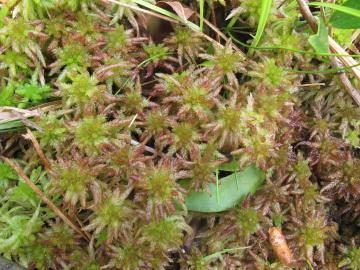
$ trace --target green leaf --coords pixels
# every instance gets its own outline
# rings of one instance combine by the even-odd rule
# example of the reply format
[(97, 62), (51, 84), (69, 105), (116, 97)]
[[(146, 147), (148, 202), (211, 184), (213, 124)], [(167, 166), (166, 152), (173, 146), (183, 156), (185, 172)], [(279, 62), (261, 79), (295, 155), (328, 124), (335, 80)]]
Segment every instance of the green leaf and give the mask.
[(318, 32), (314, 35), (310, 36), (308, 40), (310, 44), (315, 50), (317, 53), (321, 54), (325, 54), (329, 53), (328, 33), (328, 30), (322, 18), (321, 20), (320, 18), (318, 28)]
[(15, 131), (19, 129), (21, 129), (25, 127), (23, 123), (19, 120), (15, 120), (4, 123), (1, 123), (0, 126), (0, 133), (3, 133), (11, 131)]
[(230, 162), (221, 164), (219, 167), (220, 172), (221, 171), (234, 172), (239, 170), (240, 169), (239, 166), (239, 162), (235, 160), (233, 160)]
[(1, 90), (0, 91), (0, 106), (12, 106), (15, 104), (14, 95), (14, 85), (10, 83), (6, 87)]
[[(259, 43), (263, 33), (264, 32), (267, 21), (270, 14), (271, 9), (273, 2), (273, 0), (262, 0), (261, 7), (261, 12), (259, 20), (259, 22), (256, 34), (252, 42), (251, 46), (253, 47), (257, 47)], [(250, 49), (248, 54), (252, 54), (253, 50), (254, 49)]]
[(18, 185), (12, 188), (9, 193), (9, 201), (26, 204), (30, 207), (33, 206), (33, 207), (37, 205), (40, 201), (39, 197), (38, 196), (27, 184), (23, 182), (19, 182)]
[[(356, 0), (352, 0), (347, 2), (343, 5), (339, 5), (330, 3), (325, 3), (317, 2), (309, 3), (309, 6), (317, 6), (329, 8), (336, 10), (337, 12), (334, 13), (335, 17), (331, 19), (330, 23), (332, 23), (334, 27), (345, 28), (359, 28), (360, 20), (360, 6), (359, 8), (360, 3), (355, 3), (360, 1)], [(335, 21), (335, 25), (333, 24)]]
[(199, 5), (200, 12), (199, 10), (200, 16), (200, 23), (199, 28), (200, 26), (200, 31), (203, 32), (203, 28), (204, 16), (204, 8), (205, 0), (200, 0), (199, 3), (200, 7)]
[(9, 8), (7, 7), (1, 7), (0, 10), (0, 27), (1, 29), (4, 25), (4, 19), (7, 15), (9, 11)]
[[(356, 16), (354, 16), (340, 10), (337, 10), (331, 17), (329, 22), (331, 23), (333, 27), (343, 29), (355, 29), (360, 28), (360, 18)], [(351, 8), (357, 10), (359, 13), (360, 9), (360, 1), (358, 0), (350, 0), (345, 2), (342, 6), (345, 7)]]
[(349, 132), (348, 130), (347, 140), (352, 146), (357, 147), (359, 146), (359, 141), (360, 143), (359, 137), (359, 133), (355, 130), (350, 130)]
[(7, 164), (1, 161), (0, 162), (0, 180), (14, 180), (18, 179), (18, 177), (15, 171)]
[[(209, 184), (210, 193), (203, 191), (198, 192), (191, 190), (185, 198), (185, 203), (188, 210), (193, 211), (210, 213), (213, 212), (219, 212), (224, 211), (233, 207), (243, 198), (250, 193), (254, 193), (263, 182), (265, 178), (264, 172), (255, 166), (249, 166), (243, 171), (237, 173), (237, 176), (239, 184), (239, 189), (237, 189), (236, 178), (235, 173), (220, 179), (219, 182), (218, 192), (219, 196), (219, 203), (217, 199), (217, 188), (215, 184)], [(181, 184), (187, 186), (190, 180), (183, 180)]]
[(23, 96), (23, 98), (19, 103), (18, 107), (26, 107), (26, 106), (31, 104), (32, 105), (38, 104), (44, 101), (45, 101), (48, 96), (48, 94), (52, 91), (51, 87), (47, 85), (43, 86), (38, 85), (34, 84), (27, 84), (23, 85), (20, 85), (16, 88), (15, 93), (19, 95)]

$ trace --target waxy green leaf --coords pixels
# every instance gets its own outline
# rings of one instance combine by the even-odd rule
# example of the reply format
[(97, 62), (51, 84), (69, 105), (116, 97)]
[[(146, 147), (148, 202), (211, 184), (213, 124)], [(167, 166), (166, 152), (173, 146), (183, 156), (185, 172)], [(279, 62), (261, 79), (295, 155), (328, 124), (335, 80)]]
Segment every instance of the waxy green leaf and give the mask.
[[(360, 28), (360, 17), (354, 16), (340, 10), (338, 10), (334, 12), (329, 21), (333, 27), (343, 29), (355, 29)], [(357, 10), (360, 14), (360, 1), (358, 0), (350, 0), (345, 2), (342, 6), (345, 7), (351, 8)]]
[[(258, 188), (263, 182), (265, 178), (265, 172), (254, 166), (248, 166), (245, 170), (227, 176), (222, 178), (219, 180), (218, 193), (219, 198), (217, 198), (217, 188), (215, 184), (209, 184), (210, 193), (206, 191), (198, 191), (191, 190), (185, 198), (185, 202), (187, 209), (191, 211), (211, 213), (214, 212), (222, 212), (235, 206), (243, 198), (250, 193), (255, 193)], [(190, 180), (183, 180), (182, 183), (186, 186)], [(237, 188), (237, 179), (238, 181), (239, 188)]]
[(314, 35), (310, 36), (308, 40), (310, 44), (315, 50), (317, 53), (322, 54), (328, 54), (329, 52), (328, 34), (328, 30), (323, 20), (321, 19), (320, 18), (318, 28), (318, 32)]

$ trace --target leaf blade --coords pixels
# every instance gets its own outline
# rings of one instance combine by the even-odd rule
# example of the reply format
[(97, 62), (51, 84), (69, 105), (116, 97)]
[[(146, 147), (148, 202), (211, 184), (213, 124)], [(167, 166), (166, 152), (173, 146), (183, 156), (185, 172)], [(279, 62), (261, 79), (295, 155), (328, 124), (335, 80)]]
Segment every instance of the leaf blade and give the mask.
[(204, 5), (205, 0), (200, 0), (199, 3), (199, 9), (200, 21), (199, 25), (200, 23), (199, 28), (200, 26), (200, 31), (203, 32), (204, 16)]
[(349, 15), (360, 18), (360, 10), (349, 7), (336, 4), (328, 3), (317, 2), (313, 2), (308, 4), (310, 5), (308, 6), (317, 6), (321, 7), (330, 8), (335, 10), (340, 11)]
[(321, 55), (322, 54), (328, 54), (329, 52), (328, 32), (328, 30), (322, 18), (319, 21), (318, 28), (318, 32), (315, 34), (311, 36), (310, 36), (308, 40), (310, 44), (315, 50), (315, 51)]
[[(185, 204), (188, 210), (192, 211), (208, 213), (221, 212), (233, 207), (245, 196), (249, 193), (254, 193), (263, 182), (265, 178), (265, 173), (255, 166), (249, 166), (244, 170), (237, 173), (237, 178), (234, 173), (221, 179), (218, 187), (221, 199), (218, 203), (217, 198), (217, 189), (216, 184), (209, 184), (210, 193), (203, 191), (197, 192), (193, 190), (189, 192), (185, 199)], [(236, 180), (238, 179), (239, 185), (239, 191), (237, 188)]]
[[(261, 9), (261, 13), (260, 15), (259, 22), (255, 37), (254, 38), (251, 45), (253, 47), (257, 47), (263, 34), (268, 18), (270, 14), (272, 3), (273, 5), (273, 0), (262, 0)], [(251, 48), (249, 51), (250, 56), (253, 52), (253, 51)]]
[[(360, 28), (360, 18), (355, 16), (349, 15), (346, 13), (339, 11), (335, 11), (333, 15), (331, 16), (329, 21), (334, 28), (343, 29), (355, 29)], [(355, 9), (360, 10), (360, 1), (356, 0), (347, 0), (343, 5), (343, 6), (348, 7)]]

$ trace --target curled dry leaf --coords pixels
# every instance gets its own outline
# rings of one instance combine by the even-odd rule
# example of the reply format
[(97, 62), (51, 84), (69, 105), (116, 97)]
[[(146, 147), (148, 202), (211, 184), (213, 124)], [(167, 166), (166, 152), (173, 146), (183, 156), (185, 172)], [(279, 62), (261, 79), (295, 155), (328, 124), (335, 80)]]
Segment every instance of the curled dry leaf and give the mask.
[(164, 5), (164, 4), (170, 6), (173, 10), (180, 18), (184, 20), (188, 20), (194, 13), (194, 11), (187, 7), (184, 7), (180, 2), (176, 1), (168, 1), (170, 2), (164, 1), (160, 1), (156, 4), (159, 6)]
[(290, 249), (287, 244), (285, 237), (282, 232), (281, 228), (277, 227), (273, 227), (269, 229), (269, 239), (273, 249), (275, 251), (276, 255), (281, 262), (288, 266), (292, 264), (293, 262), (293, 258), (292, 253)]

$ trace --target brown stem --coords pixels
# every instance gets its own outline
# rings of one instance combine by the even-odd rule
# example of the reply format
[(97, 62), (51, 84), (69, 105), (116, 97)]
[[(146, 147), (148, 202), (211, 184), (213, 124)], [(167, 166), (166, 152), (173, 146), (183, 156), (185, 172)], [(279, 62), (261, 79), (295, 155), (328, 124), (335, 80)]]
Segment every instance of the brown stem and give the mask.
[[(360, 94), (358, 90), (354, 87), (353, 86), (351, 82), (348, 78), (345, 73), (340, 73), (339, 76), (342, 82), (346, 88), (348, 92), (353, 98), (359, 107), (360, 105)], [(339, 68), (341, 67), (338, 61), (335, 57), (331, 57), (331, 61), (333, 66), (337, 68)]]
[(312, 13), (307, 3), (303, 0), (297, 0), (298, 6), (299, 4), (300, 11), (303, 16), (309, 24), (312, 30), (315, 32), (317, 31), (317, 22)]
[(51, 173), (51, 166), (45, 155), (40, 146), (37, 140), (34, 135), (28, 127), (27, 129), (27, 134), (26, 134), (22, 136), (26, 139), (29, 139), (32, 143), (44, 166), (49, 173)]

